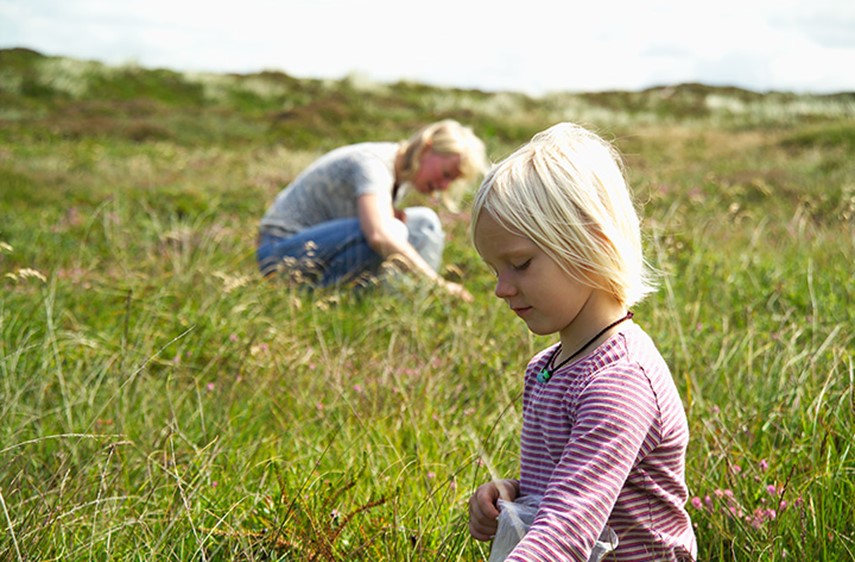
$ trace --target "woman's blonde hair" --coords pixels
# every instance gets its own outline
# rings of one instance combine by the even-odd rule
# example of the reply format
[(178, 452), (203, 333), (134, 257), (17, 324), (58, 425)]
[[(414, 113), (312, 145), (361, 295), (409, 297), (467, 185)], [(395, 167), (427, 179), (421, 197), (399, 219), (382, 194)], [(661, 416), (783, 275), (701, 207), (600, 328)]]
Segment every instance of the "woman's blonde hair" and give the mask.
[(589, 130), (571, 123), (560, 123), (536, 135), (532, 139), (490, 170), (476, 193), (472, 210), (472, 234), (482, 211), (488, 212), (508, 230), (528, 238), (577, 281), (608, 292), (624, 306), (632, 306), (655, 290), (654, 274), (643, 257), (639, 219), (624, 176), (622, 158), (613, 146)]
[(484, 174), (489, 165), (484, 144), (474, 133), (472, 129), (452, 119), (445, 119), (423, 127), (403, 143), (402, 152), (401, 181), (408, 181), (414, 177), (418, 171), (423, 152), (429, 148), (440, 154), (460, 156), (460, 176), (453, 184), (452, 188), (443, 194), (443, 200), (448, 208), (455, 209), (463, 194), (462, 190), (467, 184)]

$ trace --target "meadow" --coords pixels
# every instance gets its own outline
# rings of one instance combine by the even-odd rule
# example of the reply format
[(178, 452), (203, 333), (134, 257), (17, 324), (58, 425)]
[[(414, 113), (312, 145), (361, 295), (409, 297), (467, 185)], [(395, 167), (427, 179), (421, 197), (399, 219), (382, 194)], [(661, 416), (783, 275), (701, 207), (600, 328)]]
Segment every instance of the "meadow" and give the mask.
[(475, 302), (451, 302), (442, 294), (406, 279), (356, 292), (348, 288), (306, 292), (259, 278), (253, 257), (257, 222), (275, 195), (301, 168), (325, 150), (351, 141), (404, 139), (422, 123), (449, 116), (474, 127), (496, 161), (554, 122), (570, 120), (592, 127), (620, 148), (644, 219), (646, 252), (663, 275), (660, 291), (635, 309), (635, 319), (658, 343), (681, 391), (691, 430), (687, 475), (701, 561), (855, 561), (855, 365), (852, 357), (855, 304), (855, 93), (815, 96), (683, 84), (637, 92), (559, 93), (533, 98), (510, 92), (441, 89), (415, 83), (376, 84), (356, 75), (333, 81), (301, 79), (274, 72), (251, 75), (198, 75), (56, 58), (16, 48), (0, 51), (0, 560), (79, 560), (486, 561), (490, 547), (468, 536), (466, 503), (472, 490), (491, 477), (511, 477), (517, 473), (522, 372), (529, 357), (553, 339), (533, 336), (492, 294), (493, 278), (468, 241), (468, 211), (442, 212), (449, 235), (444, 275), (467, 286)]

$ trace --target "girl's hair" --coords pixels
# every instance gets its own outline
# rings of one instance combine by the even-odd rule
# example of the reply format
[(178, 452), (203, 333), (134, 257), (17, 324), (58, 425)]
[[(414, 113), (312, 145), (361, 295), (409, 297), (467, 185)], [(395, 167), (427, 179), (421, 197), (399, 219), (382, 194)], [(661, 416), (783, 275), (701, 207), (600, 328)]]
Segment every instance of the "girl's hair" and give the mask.
[(443, 193), (443, 200), (449, 208), (455, 209), (462, 195), (460, 188), (485, 173), (489, 165), (484, 144), (474, 133), (470, 127), (464, 126), (452, 119), (445, 119), (425, 126), (403, 143), (403, 155), (401, 173), (401, 180), (408, 181), (418, 172), (422, 153), (428, 148), (440, 154), (460, 155), (460, 176), (449, 191)]
[(563, 269), (577, 281), (608, 292), (624, 306), (630, 307), (655, 290), (654, 274), (643, 258), (639, 219), (624, 177), (622, 159), (614, 147), (589, 130), (571, 123), (560, 123), (536, 135), (532, 139), (490, 170), (476, 193), (472, 210), (472, 234), (482, 211), (488, 212), (504, 227), (531, 240)]

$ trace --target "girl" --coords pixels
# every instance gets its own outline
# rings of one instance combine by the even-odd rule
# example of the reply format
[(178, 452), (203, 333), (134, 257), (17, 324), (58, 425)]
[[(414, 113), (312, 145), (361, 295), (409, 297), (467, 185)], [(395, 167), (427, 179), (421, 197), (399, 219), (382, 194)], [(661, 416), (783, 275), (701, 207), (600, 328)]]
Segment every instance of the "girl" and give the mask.
[(483, 173), (486, 163), (484, 145), (470, 129), (452, 120), (443, 120), (424, 127), (405, 142), (367, 142), (341, 147), (322, 156), (301, 173), (278, 196), (261, 220), (257, 253), (259, 268), (266, 276), (282, 271), (307, 283), (324, 286), (345, 282), (365, 274), (376, 274), (385, 260), (397, 255), (413, 270), (457, 296), (468, 300), (472, 297), (461, 285), (445, 281), (438, 273), (444, 245), (444, 233), (436, 213), (427, 207), (414, 207), (398, 211), (394, 206), (408, 186), (423, 194), (441, 193), (447, 196), (449, 187), (457, 179), (470, 180)]
[(478, 252), (497, 277), (495, 293), (536, 335), (558, 334), (560, 341), (534, 356), (525, 371), (520, 479), (492, 481), (480, 486), (469, 500), (470, 532), (477, 540), (489, 540), (496, 533), (500, 499), (540, 498), (531, 527), (508, 556), (507, 561), (588, 561), (600, 535), (617, 536), (617, 546), (608, 561), (695, 560), (697, 548), (691, 522), (684, 507), (688, 494), (684, 478), (688, 428), (684, 410), (667, 365), (646, 333), (633, 320), (629, 308), (654, 290), (642, 253), (640, 226), (616, 150), (598, 136), (577, 125), (563, 123), (540, 133), (489, 172), (474, 198), (471, 235)]

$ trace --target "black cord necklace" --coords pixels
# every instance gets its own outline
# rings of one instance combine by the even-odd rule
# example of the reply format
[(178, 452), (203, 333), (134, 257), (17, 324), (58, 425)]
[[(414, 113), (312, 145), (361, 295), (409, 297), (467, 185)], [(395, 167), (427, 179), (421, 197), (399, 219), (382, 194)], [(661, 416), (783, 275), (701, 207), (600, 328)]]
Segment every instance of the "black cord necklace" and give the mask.
[(545, 383), (549, 381), (555, 372), (577, 356), (591, 344), (603, 335), (607, 331), (621, 323), (632, 318), (633, 314), (630, 310), (625, 316), (608, 325), (581, 347), (574, 353), (562, 361), (557, 366), (553, 366), (555, 358), (561, 353), (561, 345), (559, 344), (551, 355), (545, 367), (537, 374), (537, 381), (541, 383)]

